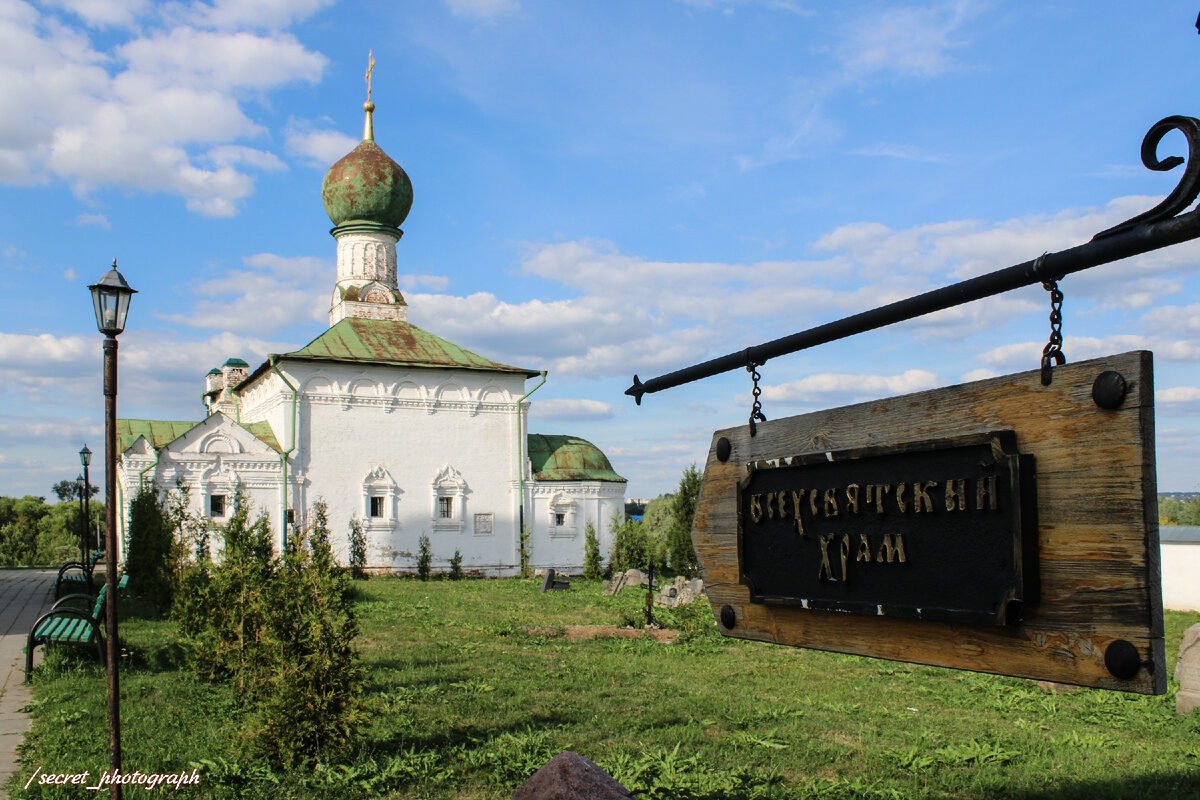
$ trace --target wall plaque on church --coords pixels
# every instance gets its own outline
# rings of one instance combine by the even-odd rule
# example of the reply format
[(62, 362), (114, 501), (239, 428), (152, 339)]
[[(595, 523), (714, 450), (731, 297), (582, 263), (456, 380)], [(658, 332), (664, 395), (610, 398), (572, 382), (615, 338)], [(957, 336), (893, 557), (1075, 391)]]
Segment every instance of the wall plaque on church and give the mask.
[(1036, 504), (1033, 456), (1018, 453), (1016, 437), (1010, 430), (955, 438), (796, 456), (750, 465), (738, 491), (738, 548), (742, 579), (752, 602), (798, 606), (803, 608), (993, 625), (1017, 624), (1025, 601), (1036, 599)]
[(1053, 368), (1051, 384), (1043, 386), (1039, 370), (758, 423), (756, 436), (745, 425), (715, 432), (712, 440), (691, 535), (719, 629), (725, 635), (780, 644), (1148, 694), (1166, 692), (1166, 670), (1159, 567), (1151, 353), (1134, 352)]

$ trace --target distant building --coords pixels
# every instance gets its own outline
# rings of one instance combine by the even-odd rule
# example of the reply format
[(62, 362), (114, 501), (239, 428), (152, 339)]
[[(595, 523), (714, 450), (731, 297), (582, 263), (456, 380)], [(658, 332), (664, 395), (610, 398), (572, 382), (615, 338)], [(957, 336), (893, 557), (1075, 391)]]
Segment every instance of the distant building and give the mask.
[(531, 565), (569, 571), (582, 569), (586, 525), (593, 524), (606, 553), (611, 545), (610, 522), (622, 514), (626, 483), (598, 448), (577, 436), (526, 434), (528, 379), (543, 376), (536, 370), (501, 364), (453, 344), (407, 322), (407, 304), (397, 285), (396, 243), (412, 203), (412, 186), (406, 173), (374, 143), (370, 102), (366, 104), (364, 140), (326, 173), (322, 194), (338, 246), (328, 330), (297, 351), (271, 355), (257, 368), (235, 357), (206, 374), (203, 399), (210, 414), (203, 421), (118, 420), (120, 539), (125, 542), (129, 503), (144, 481), (168, 491), (179, 482), (189, 487), (193, 511), (219, 524), (229, 517), (238, 490), (269, 516), (278, 547), (319, 498), (327, 503), (335, 548), (345, 560), (350, 519), (360, 520), (367, 537), (370, 568), (412, 570), (421, 534), (430, 536), (436, 569), (460, 551), (465, 569), (492, 575), (512, 574), (518, 570), (521, 521), (530, 531)]

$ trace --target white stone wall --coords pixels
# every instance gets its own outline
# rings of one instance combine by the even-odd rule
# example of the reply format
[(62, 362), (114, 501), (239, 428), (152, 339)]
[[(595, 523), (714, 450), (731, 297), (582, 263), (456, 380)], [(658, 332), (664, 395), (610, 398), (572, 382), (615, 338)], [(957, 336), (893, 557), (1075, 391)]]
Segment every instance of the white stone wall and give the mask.
[[(599, 540), (601, 557), (607, 561), (612, 545), (611, 520), (623, 518), (625, 483), (594, 481), (534, 483), (530, 488), (530, 500), (526, 510), (526, 520), (532, 527), (531, 565), (537, 568), (547, 567), (570, 573), (582, 573), (585, 552), (586, 527), (589, 522), (594, 525)], [(560, 513), (563, 525), (557, 524)]]
[(1166, 609), (1185, 611), (1200, 611), (1200, 542), (1162, 542), (1161, 547), (1161, 563), (1163, 604)]

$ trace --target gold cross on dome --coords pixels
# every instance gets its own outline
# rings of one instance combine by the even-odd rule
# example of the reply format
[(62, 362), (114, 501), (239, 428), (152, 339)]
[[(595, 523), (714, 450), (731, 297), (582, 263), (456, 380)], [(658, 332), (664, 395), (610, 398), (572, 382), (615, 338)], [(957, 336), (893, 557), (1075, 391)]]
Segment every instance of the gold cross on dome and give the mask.
[(371, 99), (372, 90), (371, 83), (372, 73), (375, 65), (375, 61), (373, 57), (373, 51), (369, 50), (369, 64), (366, 72), (367, 94), (368, 103)]

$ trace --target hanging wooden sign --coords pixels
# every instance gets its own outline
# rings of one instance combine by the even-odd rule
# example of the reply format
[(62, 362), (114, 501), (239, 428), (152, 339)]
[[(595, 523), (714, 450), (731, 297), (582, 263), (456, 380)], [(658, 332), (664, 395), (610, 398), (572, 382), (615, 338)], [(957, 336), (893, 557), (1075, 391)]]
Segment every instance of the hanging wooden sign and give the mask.
[(1166, 692), (1158, 543), (1151, 353), (1137, 352), (1054, 368), (1051, 385), (1042, 386), (1040, 370), (762, 423), (753, 438), (747, 425), (714, 433), (691, 534), (720, 630), (728, 636), (884, 658), (1149, 694)]

